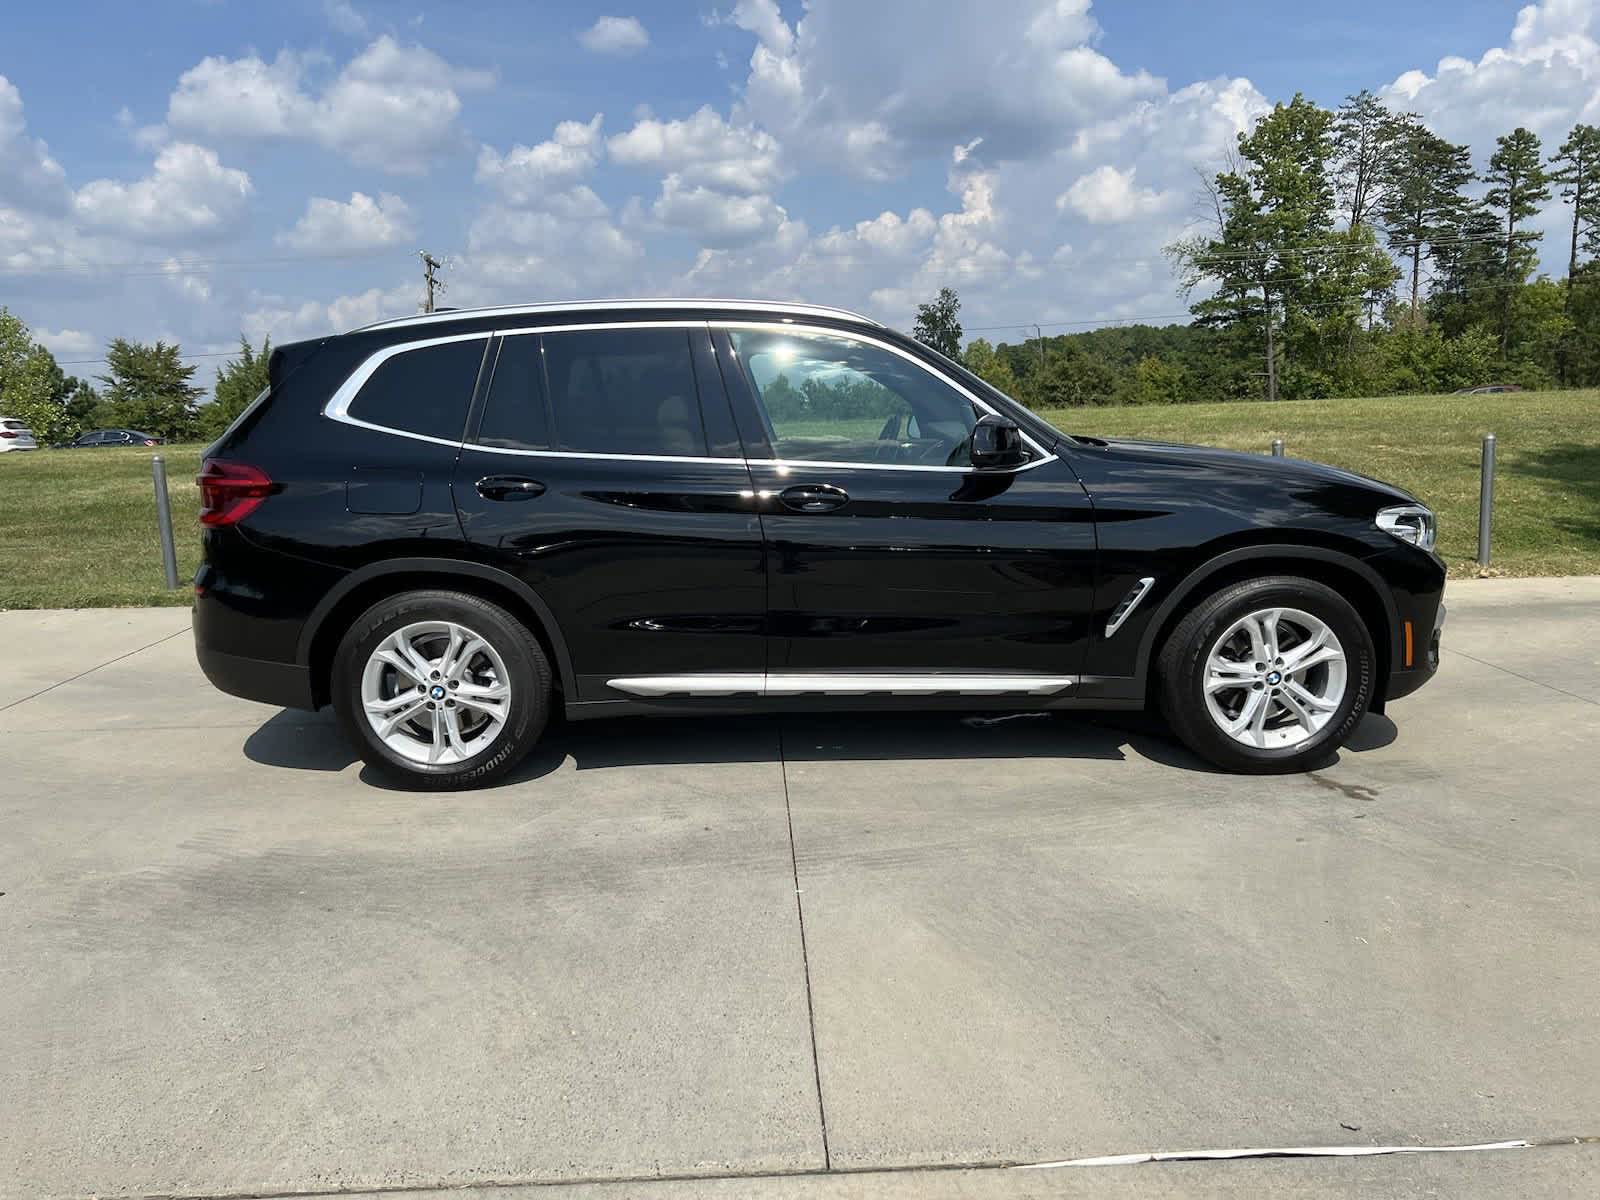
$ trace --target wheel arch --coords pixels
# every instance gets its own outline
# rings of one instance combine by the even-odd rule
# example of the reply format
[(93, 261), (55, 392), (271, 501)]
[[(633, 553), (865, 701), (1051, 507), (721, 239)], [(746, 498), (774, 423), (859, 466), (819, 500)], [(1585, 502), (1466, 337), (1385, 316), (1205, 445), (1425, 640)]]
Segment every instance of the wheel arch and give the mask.
[(1372, 568), (1354, 556), (1323, 548), (1289, 544), (1244, 547), (1218, 555), (1191, 571), (1157, 607), (1146, 627), (1139, 646), (1135, 672), (1148, 692), (1155, 684), (1152, 659), (1196, 600), (1237, 582), (1272, 574), (1298, 575), (1334, 587), (1351, 602), (1369, 629), (1378, 658), (1374, 695), (1374, 707), (1382, 705), (1397, 650), (1398, 614), (1390, 591)]
[(469, 593), (503, 607), (524, 623), (536, 637), (554, 669), (558, 690), (567, 698), (576, 697), (575, 678), (568, 648), (552, 611), (533, 589), (511, 574), (486, 565), (456, 559), (415, 557), (389, 560), (357, 569), (340, 581), (319, 603), (304, 625), (297, 650), (297, 660), (309, 668), (313, 701), (319, 708), (329, 702), (332, 659), (340, 638), (362, 611), (388, 596), (425, 588), (441, 588)]

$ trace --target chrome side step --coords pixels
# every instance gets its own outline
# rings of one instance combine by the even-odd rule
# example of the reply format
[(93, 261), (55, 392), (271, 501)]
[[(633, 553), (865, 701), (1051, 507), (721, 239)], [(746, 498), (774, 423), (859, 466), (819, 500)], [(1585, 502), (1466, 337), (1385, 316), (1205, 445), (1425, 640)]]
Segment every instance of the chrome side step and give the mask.
[(1026, 674), (983, 675), (969, 674), (910, 674), (876, 673), (849, 674), (774, 672), (766, 673), (691, 674), (627, 677), (608, 680), (607, 687), (640, 697), (690, 696), (715, 697), (746, 695), (781, 697), (812, 695), (855, 696), (872, 695), (915, 696), (961, 695), (980, 696), (1011, 695), (1049, 696), (1078, 685), (1078, 676)]

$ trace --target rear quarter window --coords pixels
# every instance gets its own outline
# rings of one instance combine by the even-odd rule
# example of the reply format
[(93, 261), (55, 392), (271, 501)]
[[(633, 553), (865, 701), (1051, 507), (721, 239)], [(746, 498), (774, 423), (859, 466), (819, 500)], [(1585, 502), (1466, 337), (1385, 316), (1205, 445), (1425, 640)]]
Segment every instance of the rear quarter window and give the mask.
[(480, 338), (403, 350), (384, 361), (362, 386), (347, 410), (350, 417), (376, 426), (451, 441), (461, 441), (469, 407), (488, 340)]

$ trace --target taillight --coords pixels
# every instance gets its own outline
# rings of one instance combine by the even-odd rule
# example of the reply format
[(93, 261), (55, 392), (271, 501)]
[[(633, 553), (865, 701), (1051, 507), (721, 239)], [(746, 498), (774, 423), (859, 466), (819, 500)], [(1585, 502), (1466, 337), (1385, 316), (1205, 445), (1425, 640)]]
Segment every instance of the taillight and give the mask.
[(10, 439), (14, 439), (19, 436), (15, 431), (7, 430), (0, 430), (0, 438)]
[(273, 491), (273, 482), (264, 472), (252, 466), (207, 458), (196, 481), (201, 493), (200, 523), (206, 526), (225, 526), (234, 524), (253, 512)]

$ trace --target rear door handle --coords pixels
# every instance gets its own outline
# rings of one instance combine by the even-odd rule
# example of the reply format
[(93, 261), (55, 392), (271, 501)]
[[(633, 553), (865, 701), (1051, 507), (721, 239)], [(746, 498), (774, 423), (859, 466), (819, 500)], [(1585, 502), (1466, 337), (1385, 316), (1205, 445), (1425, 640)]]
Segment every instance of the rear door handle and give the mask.
[(538, 481), (530, 478), (506, 475), (497, 475), (483, 478), (476, 482), (476, 491), (487, 500), (504, 501), (525, 500), (538, 497), (546, 491), (545, 485)]
[(829, 511), (839, 508), (850, 501), (847, 492), (837, 486), (822, 484), (803, 484), (790, 487), (780, 493), (779, 498), (786, 507), (797, 512), (813, 513)]

